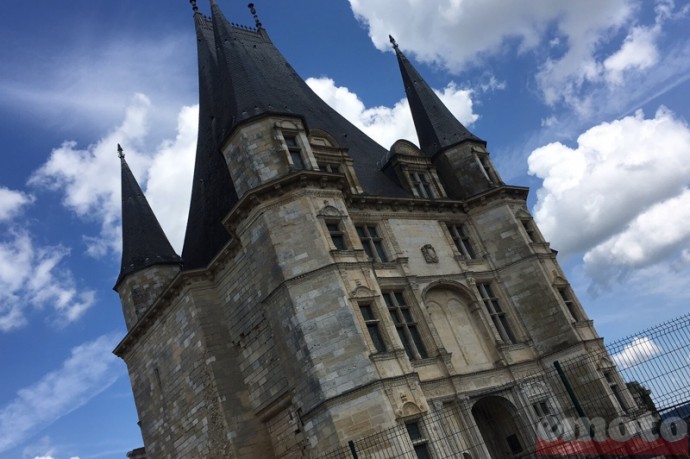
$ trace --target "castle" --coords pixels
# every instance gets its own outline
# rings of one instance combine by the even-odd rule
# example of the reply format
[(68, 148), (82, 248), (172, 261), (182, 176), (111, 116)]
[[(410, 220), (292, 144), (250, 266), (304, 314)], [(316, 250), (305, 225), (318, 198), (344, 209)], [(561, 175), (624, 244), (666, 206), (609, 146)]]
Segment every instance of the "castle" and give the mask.
[[(256, 17), (256, 29), (230, 24), (214, 0), (207, 18), (191, 0), (198, 47), (199, 95), (199, 128), (192, 194), (182, 255), (174, 252), (122, 154), (122, 267), (116, 282), (128, 332), (114, 352), (127, 363), (145, 447), (128, 453), (130, 458), (273, 458), (318, 457), (382, 429), (401, 433), (370, 449), (408, 448), (412, 457), (513, 458), (533, 449), (531, 428), (542, 416), (566, 410), (553, 380), (540, 376), (557, 361), (604, 350), (603, 345), (526, 207), (527, 188), (505, 184), (490, 160), (487, 143), (470, 132), (452, 115), (392, 39), (420, 145), (401, 139), (385, 150), (317, 97), (279, 52)], [(592, 367), (591, 374), (572, 376), (575, 388), (585, 380), (599, 383), (609, 410), (620, 411), (633, 402), (627, 392), (611, 392), (618, 374)], [(439, 432), (449, 432), (454, 442), (435, 440)]]

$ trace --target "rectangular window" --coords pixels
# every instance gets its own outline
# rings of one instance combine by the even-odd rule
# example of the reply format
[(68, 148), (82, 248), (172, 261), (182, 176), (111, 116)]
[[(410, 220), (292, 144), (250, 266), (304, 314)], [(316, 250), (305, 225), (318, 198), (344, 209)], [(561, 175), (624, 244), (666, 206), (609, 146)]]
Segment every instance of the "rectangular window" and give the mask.
[(477, 286), (483, 301), (486, 309), (490, 316), (494, 325), (503, 341), (507, 343), (515, 343), (515, 338), (509, 324), (505, 313), (501, 308), (499, 300), (494, 294), (489, 283), (479, 283)]
[(386, 348), (385, 343), (380, 332), (379, 321), (375, 315), (371, 304), (359, 304), (361, 314), (366, 326), (368, 333), (377, 352), (385, 352)]
[(546, 400), (542, 400), (532, 404), (533, 409), (538, 418), (542, 418), (546, 416), (548, 416), (552, 414), (549, 406), (547, 401)]
[(333, 221), (331, 222), (326, 222), (326, 226), (328, 230), (329, 234), (334, 245), (337, 250), (346, 250), (346, 247), (344, 233), (341, 229), (340, 222), (338, 221)]
[(496, 182), (492, 167), (487, 154), (479, 154), (475, 153), (475, 158), (480, 167), (488, 182), (492, 184)]
[(319, 168), (321, 172), (334, 173), (339, 173), (341, 172), (340, 168), (340, 164), (334, 163), (319, 163)]
[(453, 240), (458, 251), (462, 254), (465, 259), (476, 259), (476, 254), (469, 237), (466, 232), (464, 225), (448, 224), (447, 226)]
[(406, 426), (409, 437), (412, 442), (417, 459), (426, 459), (431, 458), (430, 452), (428, 446), (428, 441), (424, 436), (418, 421), (406, 422)]
[(393, 322), (404, 349), (410, 360), (421, 359), (429, 357), (418, 330), (417, 324), (413, 317), (410, 307), (406, 303), (402, 292), (386, 292), (383, 294), (391, 319)]
[(574, 301), (573, 301), (567, 288), (565, 287), (558, 288), (559, 293), (565, 304), (573, 320), (576, 321), (578, 320), (579, 316), (577, 313), (576, 307)]
[(618, 384), (614, 376), (611, 371), (605, 371), (604, 374), (606, 380), (615, 398), (621, 409), (625, 412), (627, 412), (627, 405), (624, 400)]
[(294, 169), (302, 170), (306, 168), (305, 167), (302, 156), (301, 148), (297, 140), (296, 136), (284, 135), (284, 138)]
[(414, 172), (414, 171), (409, 174), (410, 176), (412, 188), (417, 192), (418, 196), (424, 198), (431, 199), (436, 197), (433, 190), (428, 174), (423, 172)]
[(530, 220), (521, 220), (522, 225), (528, 237), (529, 242), (535, 242), (537, 241), (535, 231), (533, 226), (533, 222)]
[(387, 257), (383, 248), (382, 238), (378, 234), (376, 227), (372, 225), (356, 225), (356, 230), (364, 249), (368, 256), (378, 262), (384, 262), (388, 261)]

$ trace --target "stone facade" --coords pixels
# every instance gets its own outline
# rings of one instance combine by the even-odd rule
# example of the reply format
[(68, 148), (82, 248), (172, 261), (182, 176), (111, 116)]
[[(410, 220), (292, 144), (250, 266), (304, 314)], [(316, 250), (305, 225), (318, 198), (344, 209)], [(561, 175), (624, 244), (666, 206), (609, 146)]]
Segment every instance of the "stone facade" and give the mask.
[[(514, 419), (514, 410), (546, 397), (554, 410), (568, 401), (559, 399), (544, 371), (556, 361), (603, 350), (602, 342), (567, 283), (554, 253), (538, 231), (526, 206), (527, 189), (505, 185), (491, 165), (484, 143), (471, 141), (449, 148), (431, 160), (409, 141), (397, 141), (380, 168), (396, 177), (409, 198), (364, 194), (349, 151), (333, 139), (339, 134), (307, 129), (301, 118), (268, 114), (237, 126), (221, 148), (239, 200), (223, 222), (232, 239), (205, 269), (186, 270), (170, 265), (148, 267), (126, 277), (118, 286), (129, 333), (114, 351), (127, 363), (148, 458), (312, 458), (377, 431), (402, 427), (413, 420), (423, 425), (430, 454), (458, 454), (479, 443), (485, 445), (464, 457), (502, 457), (505, 437), (516, 435), (517, 424), (535, 421)], [(600, 368), (592, 367), (590, 373), (571, 374), (575, 390), (594, 381), (605, 391)], [(475, 438), (456, 435), (452, 446), (438, 432), (472, 432)], [(499, 438), (488, 432), (491, 417), (498, 419)], [(445, 425), (435, 426), (431, 413), (444, 413)], [(613, 397), (601, 412), (620, 412)], [(526, 447), (533, 438), (514, 437)]]

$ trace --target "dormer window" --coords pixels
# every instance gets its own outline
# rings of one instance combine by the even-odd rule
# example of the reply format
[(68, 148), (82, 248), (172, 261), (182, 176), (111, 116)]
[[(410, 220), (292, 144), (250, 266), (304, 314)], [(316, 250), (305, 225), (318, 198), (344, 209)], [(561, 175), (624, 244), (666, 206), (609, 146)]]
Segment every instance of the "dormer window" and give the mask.
[(291, 135), (283, 134), (284, 140), (287, 147), (291, 162), (292, 167), (297, 170), (301, 170), (305, 169), (305, 165), (302, 156), (302, 149), (295, 135)]
[(465, 225), (459, 224), (452, 224), (448, 223), (447, 227), (451, 235), (451, 237), (458, 251), (463, 257), (466, 260), (471, 260), (476, 258), (476, 254), (471, 239), (468, 235)]
[(495, 185), (499, 185), (501, 181), (490, 160), (488, 154), (485, 150), (474, 147), (472, 150), (474, 154), (475, 159), (480, 169), (487, 180), (491, 184)]
[(321, 172), (334, 173), (341, 173), (341, 165), (337, 163), (321, 162), (319, 162), (319, 169)]
[(391, 148), (389, 155), (385, 158), (386, 162), (382, 169), (392, 168), (403, 186), (408, 189), (415, 198), (422, 199), (443, 199), (447, 197), (433, 164), (415, 145), (405, 140), (397, 140)]
[(418, 196), (423, 198), (432, 199), (437, 197), (433, 190), (430, 178), (428, 173), (424, 172), (411, 171), (409, 174), (410, 178), (411, 186)]

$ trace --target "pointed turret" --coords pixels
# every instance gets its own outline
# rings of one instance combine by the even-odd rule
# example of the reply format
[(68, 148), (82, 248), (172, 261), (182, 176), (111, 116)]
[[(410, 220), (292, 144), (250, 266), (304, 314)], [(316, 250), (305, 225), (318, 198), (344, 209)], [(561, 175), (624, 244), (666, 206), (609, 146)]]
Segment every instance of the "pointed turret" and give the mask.
[(341, 148), (347, 148), (354, 162), (354, 169), (366, 194), (396, 197), (409, 196), (408, 192), (378, 169), (377, 161), (386, 155), (387, 151), (353, 125), (319, 98), (294, 70), (273, 44), (252, 8), (256, 28), (235, 25), (228, 21), (215, 1), (211, 0), (211, 19), (202, 15), (192, 0), (198, 47), (199, 85), (199, 132), (192, 195), (183, 251), (184, 270), (206, 267), (231, 238), (221, 222), (238, 201), (238, 194), (221, 149), (233, 133), (243, 125), (267, 116), (285, 116), (301, 119), (308, 130), (317, 128), (330, 134)]
[(220, 223), (237, 201), (237, 196), (225, 161), (220, 150), (222, 119), (222, 96), (223, 86), (219, 77), (213, 26), (210, 20), (202, 15), (193, 0), (194, 21), (197, 39), (199, 87), (199, 113), (198, 136), (191, 200), (182, 255), (185, 261), (184, 269), (204, 268), (230, 239), (230, 235)]
[(443, 150), (468, 140), (486, 145), (486, 142), (472, 134), (448, 109), (425, 81), (399, 48), (393, 37), (389, 36), (397, 57), (407, 97), (413, 118), (421, 149), (427, 156), (432, 157)]
[(122, 217), (122, 254), (121, 269), (115, 287), (119, 285), (125, 277), (153, 265), (172, 264), (181, 264), (181, 259), (174, 251), (130, 169), (125, 159), (122, 149), (118, 144), (118, 154), (121, 161)]

